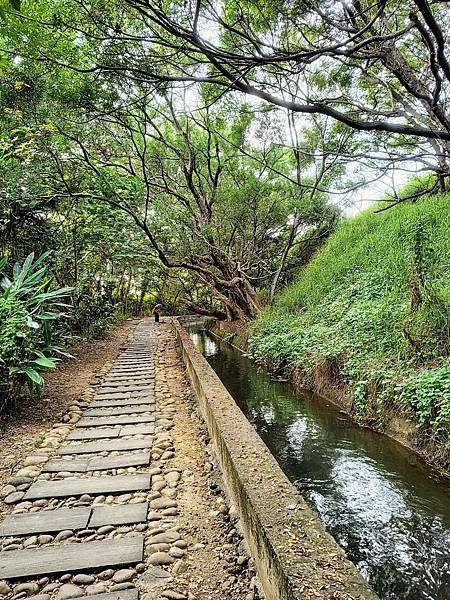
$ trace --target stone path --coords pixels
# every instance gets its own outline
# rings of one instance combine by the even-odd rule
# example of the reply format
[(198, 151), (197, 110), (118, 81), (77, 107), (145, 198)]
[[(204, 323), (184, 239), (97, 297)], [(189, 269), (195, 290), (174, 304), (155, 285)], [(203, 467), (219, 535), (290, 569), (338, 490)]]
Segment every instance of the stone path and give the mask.
[[(1, 497), (13, 509), (0, 526), (0, 597), (11, 598), (33, 597), (37, 600), (66, 599), (87, 596), (95, 600), (138, 600), (138, 590), (133, 583), (140, 573), (151, 579), (170, 579), (170, 575), (160, 567), (176, 564), (186, 553), (187, 544), (180, 536), (175, 521), (178, 514), (177, 488), (181, 478), (180, 470), (165, 466), (174, 456), (172, 440), (168, 432), (174, 424), (165, 416), (158, 418), (155, 400), (155, 352), (156, 340), (152, 323), (146, 319), (136, 327), (132, 342), (120, 355), (95, 391), (95, 397), (76, 402), (62, 423), (57, 424), (39, 447), (1, 491)], [(182, 599), (184, 595), (171, 589), (166, 598)]]

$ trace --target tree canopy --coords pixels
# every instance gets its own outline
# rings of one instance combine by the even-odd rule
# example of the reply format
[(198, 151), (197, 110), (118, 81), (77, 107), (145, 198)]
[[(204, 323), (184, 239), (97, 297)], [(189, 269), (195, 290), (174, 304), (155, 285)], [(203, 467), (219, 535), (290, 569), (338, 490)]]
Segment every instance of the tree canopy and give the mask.
[[(402, 169), (434, 174), (413, 198), (446, 183), (450, 137), (448, 103), (450, 68), (445, 54), (449, 19), (443, 3), (409, 0), (400, 6), (394, 2), (292, 2), (183, 0), (179, 2), (123, 0), (38, 1), (4, 4), (2, 14), (1, 50), (2, 208), (3, 237), (13, 258), (48, 248), (56, 232), (72, 252), (60, 262), (76, 283), (87, 264), (105, 278), (104, 261), (123, 272), (112, 285), (120, 297), (136, 286), (148, 287), (149, 266), (178, 284), (177, 303), (199, 312), (232, 319), (252, 319), (320, 242), (330, 233), (340, 213), (329, 197), (346, 193), (371, 180)], [(42, 238), (30, 248), (25, 239), (30, 228), (42, 230)]]

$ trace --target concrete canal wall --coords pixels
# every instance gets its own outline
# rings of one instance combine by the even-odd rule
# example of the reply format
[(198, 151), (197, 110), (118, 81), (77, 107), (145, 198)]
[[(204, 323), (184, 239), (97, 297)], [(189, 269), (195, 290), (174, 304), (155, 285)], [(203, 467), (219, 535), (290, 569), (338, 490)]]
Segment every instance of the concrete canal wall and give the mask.
[(314, 598), (352, 600), (374, 600), (378, 597), (361, 576), (354, 565), (349, 560), (281, 470), (271, 453), (246, 418), (211, 367), (194, 346), (188, 333), (175, 319), (173, 325), (184, 362), (210, 434), (231, 501), (237, 508), (246, 540), (255, 563), (267, 600), (308, 600)]

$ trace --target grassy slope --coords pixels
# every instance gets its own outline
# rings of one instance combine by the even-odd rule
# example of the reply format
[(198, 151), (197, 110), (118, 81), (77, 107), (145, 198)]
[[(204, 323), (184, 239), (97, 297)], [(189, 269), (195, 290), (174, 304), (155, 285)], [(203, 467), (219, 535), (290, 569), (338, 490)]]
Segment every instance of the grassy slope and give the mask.
[(352, 409), (361, 420), (382, 428), (389, 415), (399, 412), (412, 418), (420, 425), (423, 439), (439, 445), (445, 454), (450, 426), (450, 251), (450, 196), (428, 198), (414, 204), (403, 204), (381, 213), (374, 213), (372, 209), (342, 223), (320, 251), (301, 273), (297, 281), (280, 295), (273, 309), (263, 314), (255, 324), (251, 348), (256, 357), (269, 363), (276, 369), (285, 370), (297, 364), (304, 385), (318, 389), (318, 375), (328, 378), (346, 399), (351, 401)]

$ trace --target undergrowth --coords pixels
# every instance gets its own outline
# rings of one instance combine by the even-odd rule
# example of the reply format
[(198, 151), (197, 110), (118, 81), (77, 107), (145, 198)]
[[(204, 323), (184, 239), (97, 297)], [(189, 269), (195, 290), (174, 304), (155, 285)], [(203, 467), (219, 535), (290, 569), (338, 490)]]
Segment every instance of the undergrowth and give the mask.
[(333, 366), (333, 372), (345, 386), (355, 414), (360, 420), (382, 426), (385, 419), (394, 412), (406, 414), (417, 422), (427, 437), (439, 441), (448, 441), (450, 423), (450, 196), (434, 196), (415, 203), (404, 203), (383, 212), (376, 212), (377, 206), (341, 223), (337, 230), (300, 274), (297, 280), (279, 296), (273, 308), (265, 312), (254, 324), (250, 348), (256, 359), (270, 364), (276, 370), (285, 372), (294, 366), (301, 371), (303, 385), (313, 388), (318, 369), (326, 363)]

